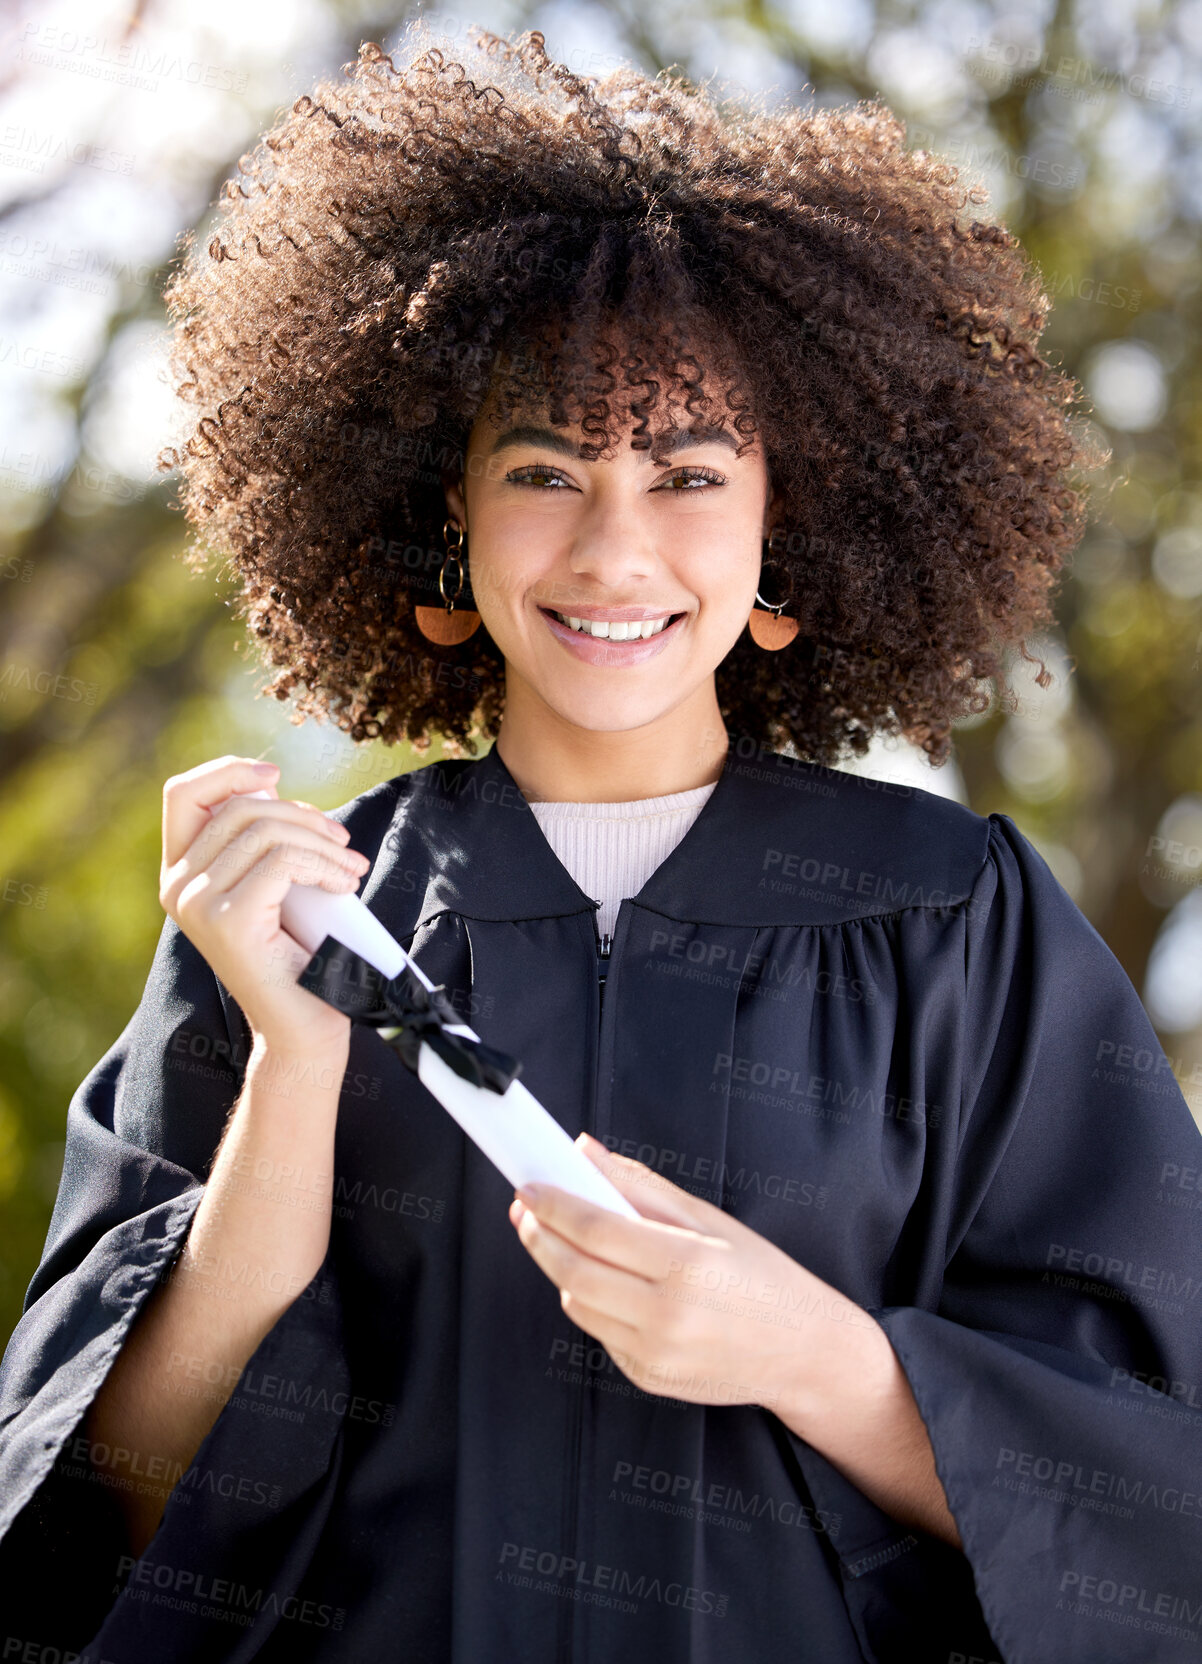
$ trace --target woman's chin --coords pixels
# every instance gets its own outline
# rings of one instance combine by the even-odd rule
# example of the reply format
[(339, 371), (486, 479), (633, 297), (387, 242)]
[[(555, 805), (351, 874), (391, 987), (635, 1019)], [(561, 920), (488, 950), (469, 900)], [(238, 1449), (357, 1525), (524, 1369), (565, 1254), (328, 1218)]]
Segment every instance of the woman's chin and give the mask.
[(597, 733), (629, 731), (646, 727), (668, 711), (675, 702), (666, 695), (659, 699), (620, 697), (586, 699), (555, 697), (553, 690), (545, 690), (544, 699), (561, 719), (580, 729)]

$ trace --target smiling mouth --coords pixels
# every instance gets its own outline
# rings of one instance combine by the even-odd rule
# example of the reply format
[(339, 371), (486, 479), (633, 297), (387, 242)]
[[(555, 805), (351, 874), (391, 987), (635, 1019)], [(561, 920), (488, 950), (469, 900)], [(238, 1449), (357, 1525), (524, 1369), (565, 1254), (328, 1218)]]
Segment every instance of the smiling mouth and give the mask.
[(623, 641), (646, 640), (659, 633), (682, 617), (683, 613), (671, 614), (659, 619), (627, 622), (583, 619), (561, 613), (549, 608), (540, 608), (562, 625), (580, 634), (613, 641)]

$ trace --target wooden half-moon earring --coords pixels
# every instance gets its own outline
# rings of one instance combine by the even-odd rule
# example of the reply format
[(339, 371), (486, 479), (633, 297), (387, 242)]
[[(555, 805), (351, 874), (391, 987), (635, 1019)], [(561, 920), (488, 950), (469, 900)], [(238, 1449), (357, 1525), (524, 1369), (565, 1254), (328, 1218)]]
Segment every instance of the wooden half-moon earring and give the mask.
[[(788, 645), (796, 636), (800, 627), (799, 619), (782, 617), (781, 613), (787, 602), (783, 601), (776, 604), (767, 603), (756, 588), (755, 599), (759, 605), (752, 608), (749, 614), (748, 625), (752, 638), (759, 647), (768, 651), (777, 651)], [(775, 529), (771, 538), (767, 540), (765, 546), (771, 549), (776, 533)], [(761, 565), (775, 563), (762, 561)]]
[[(444, 523), (443, 532), (447, 553), (439, 573), (439, 590), (444, 600), (444, 607), (414, 605), (414, 615), (418, 628), (425, 637), (436, 644), (447, 646), (461, 643), (472, 635), (481, 622), (479, 612), (467, 606), (455, 610), (455, 602), (464, 592), (464, 568), (462, 554), (464, 529), (449, 517)], [(446, 584), (448, 566), (453, 560), (456, 568), (456, 587), (453, 594), (448, 594)], [(458, 542), (452, 547), (448, 530), (453, 524), (459, 532)]]

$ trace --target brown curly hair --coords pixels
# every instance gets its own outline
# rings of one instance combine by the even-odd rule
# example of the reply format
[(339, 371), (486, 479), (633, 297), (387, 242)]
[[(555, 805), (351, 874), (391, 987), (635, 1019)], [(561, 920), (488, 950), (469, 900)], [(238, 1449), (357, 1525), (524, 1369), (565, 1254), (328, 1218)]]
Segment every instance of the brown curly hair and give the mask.
[[(162, 451), (160, 468), (180, 468), (183, 511), (202, 537), (185, 555), (194, 570), (219, 549), (242, 581), (234, 605), (279, 673), (259, 693), (297, 700), (291, 721), (327, 713), (355, 740), (409, 741), (423, 752), (437, 733), (453, 751), (496, 736), (504, 701), (504, 659), (483, 628), (459, 647), (433, 648), (416, 628), (413, 604), (435, 604), (447, 511), (442, 482), (463, 468), (466, 438), (490, 390), (504, 408), (548, 398), (555, 425), (578, 419), (595, 455), (612, 448), (620, 369), (639, 448), (662, 392), (694, 414), (721, 408), (743, 440), (758, 433), (783, 512), (782, 554), (766, 556), (764, 587), (803, 622), (791, 646), (768, 655), (744, 631), (715, 674), (719, 707), (730, 731), (821, 764), (865, 751), (873, 733), (902, 733), (942, 763), (956, 718), (986, 710), (1007, 648), (1050, 619), (1048, 589), (1087, 524), (1079, 470), (1097, 464), (1067, 413), (1078, 386), (1036, 350), (1051, 302), (1013, 234), (959, 213), (987, 196), (947, 162), (904, 149), (904, 125), (880, 100), (809, 113), (714, 98), (666, 72), (652, 80), (633, 67), (582, 79), (549, 57), (540, 31), (504, 38), (475, 26), (454, 60), (416, 23), (394, 59), (374, 43), (279, 118), (226, 184), (206, 248), (189, 235), (166, 290), (176, 391), (201, 412), (183, 445)], [(618, 317), (625, 351), (616, 355), (601, 338)], [(706, 370), (722, 384), (715, 407)]]

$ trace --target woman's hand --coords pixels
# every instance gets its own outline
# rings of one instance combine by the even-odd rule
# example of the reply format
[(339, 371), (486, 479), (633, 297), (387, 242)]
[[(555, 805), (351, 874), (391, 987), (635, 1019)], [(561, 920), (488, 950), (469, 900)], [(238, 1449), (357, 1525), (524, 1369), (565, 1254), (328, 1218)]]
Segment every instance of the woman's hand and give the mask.
[(295, 982), (312, 955), (282, 928), (280, 906), (293, 881), (340, 893), (354, 893), (370, 863), (348, 847), (348, 831), (311, 804), (298, 801), (257, 801), (241, 795), (264, 789), (275, 794), (275, 775), (244, 758), (226, 756), (166, 780), (164, 792), (160, 903), (194, 944), (243, 1010), (255, 1038), (282, 1054), (308, 1056), (336, 1051), (349, 1045), (350, 1018)]
[(576, 1141), (644, 1217), (635, 1222), (553, 1186), (541, 1186), (529, 1207), (516, 1197), (509, 1214), (525, 1247), (558, 1289), (565, 1314), (602, 1344), (628, 1379), (649, 1393), (705, 1404), (758, 1403), (800, 1422), (811, 1399), (817, 1405), (825, 1390), (823, 1343), (830, 1324), (873, 1325), (866, 1312), (757, 1233), (638, 1162), (616, 1155), (584, 1133)]

